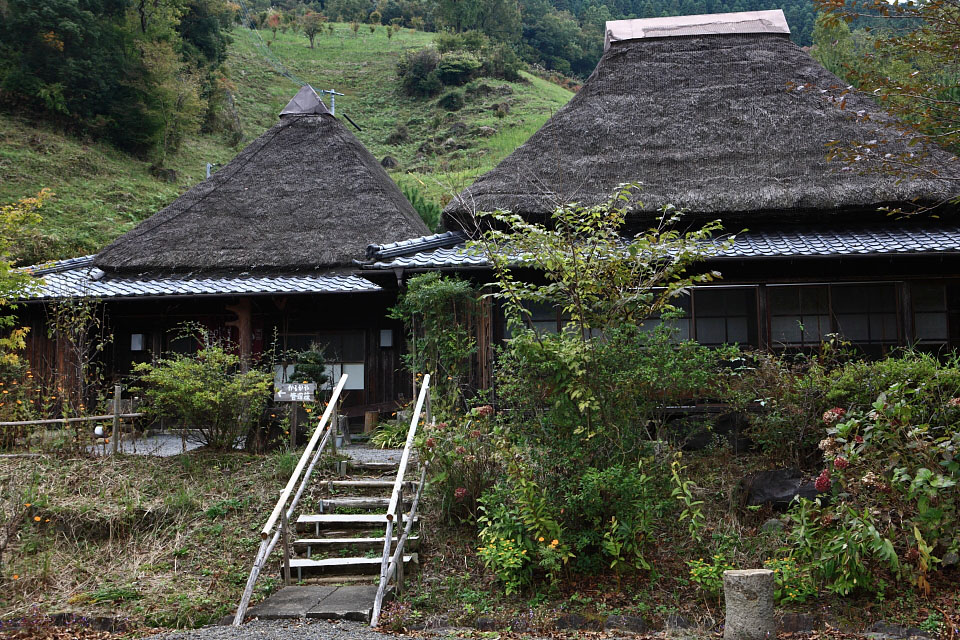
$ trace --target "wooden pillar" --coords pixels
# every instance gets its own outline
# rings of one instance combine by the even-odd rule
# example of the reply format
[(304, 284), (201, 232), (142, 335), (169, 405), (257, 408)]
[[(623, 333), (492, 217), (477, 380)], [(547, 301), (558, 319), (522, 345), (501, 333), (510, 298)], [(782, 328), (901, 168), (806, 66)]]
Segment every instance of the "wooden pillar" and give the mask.
[(252, 353), (252, 306), (250, 298), (241, 298), (237, 304), (225, 306), (227, 310), (237, 315), (237, 320), (226, 322), (226, 326), (238, 327), (239, 339), (238, 337), (241, 365), (241, 369), (244, 373), (249, 370)]

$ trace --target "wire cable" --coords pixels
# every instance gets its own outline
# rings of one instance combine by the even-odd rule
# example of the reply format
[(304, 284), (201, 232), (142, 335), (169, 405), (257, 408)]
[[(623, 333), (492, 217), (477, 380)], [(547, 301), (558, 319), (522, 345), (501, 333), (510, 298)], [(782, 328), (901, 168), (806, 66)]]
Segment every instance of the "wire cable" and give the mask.
[(270, 50), (266, 45), (259, 31), (252, 20), (244, 0), (238, 0), (240, 6), (243, 13), (245, 23), (256, 35), (258, 42), (257, 47), (265, 59), (269, 62), (276, 72), (292, 81), (299, 86), (303, 86), (307, 84), (287, 70), (280, 60), (274, 56)]

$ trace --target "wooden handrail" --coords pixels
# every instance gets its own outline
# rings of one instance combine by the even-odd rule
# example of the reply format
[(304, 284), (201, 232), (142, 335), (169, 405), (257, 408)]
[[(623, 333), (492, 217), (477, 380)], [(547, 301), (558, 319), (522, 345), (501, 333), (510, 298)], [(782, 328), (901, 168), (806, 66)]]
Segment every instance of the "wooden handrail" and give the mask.
[(429, 391), (430, 375), (426, 374), (424, 378), (408, 431), (408, 435), (398, 468), (391, 499), (386, 514), (387, 521), (379, 584), (375, 597), (370, 622), (371, 627), (377, 627), (384, 597), (389, 582), (402, 563), (404, 546), (415, 520), (417, 508), (426, 477), (426, 463), (422, 469), (420, 483), (403, 530), (398, 539), (395, 552), (391, 555), (391, 544), (395, 517), (399, 513), (401, 526), (403, 525), (402, 502), (401, 498), (406, 469), (425, 401), (427, 409), (426, 422), (431, 420), (431, 407)]
[(399, 465), (389, 505), (386, 514), (387, 521), (391, 521), (394, 517), (402, 490), (403, 480), (408, 462), (424, 402), (429, 389), (430, 375), (426, 374), (424, 378), (418, 399), (414, 410), (405, 445)]
[(261, 531), (261, 538), (265, 540), (269, 535), (279, 516), (314, 448), (323, 434), (324, 428), (336, 406), (337, 401), (347, 379), (347, 374), (343, 374), (333, 392), (317, 428), (309, 442), (270, 516)]
[(48, 424), (66, 423), (70, 423), (90, 421), (104, 421), (111, 420), (118, 417), (123, 419), (141, 417), (146, 414), (140, 413), (128, 413), (126, 414), (115, 414), (91, 416), (67, 418), (45, 419), (37, 420), (0, 422), (0, 427), (13, 426), (22, 426)]
[[(314, 433), (272, 513), (261, 533), (261, 542), (242, 597), (233, 621), (233, 626), (239, 626), (242, 622), (253, 593), (253, 589), (263, 565), (272, 552), (281, 536), (282, 531), (278, 529), (274, 533), (272, 539), (268, 540), (281, 512), (288, 521), (292, 516), (311, 477), (314, 469), (331, 437), (331, 433), (335, 423), (329, 420), (347, 379), (347, 374), (343, 374), (331, 397)], [(295, 495), (289, 506), (284, 510), (292, 490), (314, 448), (316, 449)], [(316, 446), (319, 438), (320, 444)]]

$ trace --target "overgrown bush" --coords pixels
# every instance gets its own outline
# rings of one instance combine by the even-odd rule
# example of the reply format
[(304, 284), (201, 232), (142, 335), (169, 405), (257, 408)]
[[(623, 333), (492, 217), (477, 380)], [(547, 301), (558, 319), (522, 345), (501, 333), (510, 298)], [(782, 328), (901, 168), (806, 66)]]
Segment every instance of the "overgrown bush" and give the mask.
[(397, 72), (404, 90), (409, 95), (424, 97), (433, 96), (441, 90), (442, 84), (437, 67), (440, 61), (440, 54), (432, 46), (405, 54), (398, 60)]
[(488, 51), (483, 58), (483, 75), (500, 78), (509, 81), (516, 81), (520, 80), (520, 71), (524, 66), (522, 60), (512, 48), (505, 44), (498, 44)]
[(445, 94), (438, 100), (437, 105), (442, 108), (448, 111), (457, 111), (463, 108), (464, 104), (465, 104), (463, 92), (458, 90), (454, 90)]
[(442, 54), (437, 66), (437, 71), (442, 84), (457, 86), (464, 84), (475, 78), (483, 67), (483, 63), (475, 54), (464, 51), (455, 51)]
[(389, 311), (389, 317), (403, 321), (410, 332), (408, 352), (403, 356), (407, 369), (415, 374), (429, 373), (432, 377), (432, 388), (435, 414), (442, 416), (453, 416), (456, 409), (466, 409), (466, 399), (472, 396), (475, 390), (471, 388), (472, 373), (477, 344), (472, 328), (476, 311), (478, 293), (470, 282), (458, 278), (444, 276), (436, 271), (415, 276), (409, 280), (406, 291)]
[(475, 522), (478, 514), (478, 505), (481, 497), (500, 477), (502, 469), (502, 453), (499, 447), (492, 407), (484, 405), (472, 409), (465, 415), (428, 425), (419, 435), (418, 444), (422, 457), (431, 463), (431, 484), (439, 512), (449, 521)]
[[(938, 407), (930, 402), (930, 388), (925, 381), (903, 377), (878, 396), (869, 410), (859, 407), (849, 411), (837, 406), (823, 414), (827, 437), (819, 443), (826, 463), (817, 480), (817, 489), (832, 492), (828, 506), (805, 501), (791, 512), (796, 523), (792, 535), (801, 557), (815, 567), (819, 578), (828, 590), (844, 595), (858, 589), (877, 589), (887, 577), (907, 580), (929, 594), (928, 575), (936, 570), (944, 554), (960, 552), (960, 537), (956, 525), (960, 507), (957, 485), (960, 481), (960, 462), (955, 458), (960, 445), (960, 396), (945, 399)], [(878, 375), (907, 370), (929, 361), (915, 357), (896, 363), (889, 361), (844, 369), (871, 370)], [(953, 382), (957, 369), (950, 369), (942, 377)]]
[(241, 371), (240, 358), (226, 349), (224, 345), (208, 341), (202, 349), (191, 355), (176, 355), (150, 363), (135, 364), (134, 371), (140, 376), (139, 385), (145, 400), (145, 410), (156, 417), (165, 417), (178, 421), (186, 428), (196, 430), (190, 435), (203, 444), (217, 450), (230, 450), (239, 445), (260, 416), (270, 397), (272, 378), (270, 373), (253, 369)]

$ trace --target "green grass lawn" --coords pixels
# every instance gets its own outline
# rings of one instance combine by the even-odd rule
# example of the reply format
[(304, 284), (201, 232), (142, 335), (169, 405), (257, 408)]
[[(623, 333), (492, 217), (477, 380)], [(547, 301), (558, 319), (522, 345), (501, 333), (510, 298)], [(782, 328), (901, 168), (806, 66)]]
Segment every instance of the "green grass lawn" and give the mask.
[[(318, 35), (312, 50), (305, 35), (281, 32), (266, 51), (297, 77), (318, 89), (334, 89), (346, 95), (337, 97), (337, 113), (349, 115), (363, 130), (351, 129), (378, 159), (392, 155), (400, 165), (390, 173), (400, 185), (417, 188), (428, 198), (442, 204), (518, 147), (573, 95), (570, 91), (525, 73), (520, 83), (484, 78), (474, 82), (462, 110), (450, 113), (437, 106), (437, 98), (412, 98), (399, 91), (395, 74), (396, 62), (404, 51), (430, 45), (435, 35), (403, 29), (388, 40), (384, 26), (371, 33), (365, 24), (356, 36), (347, 24), (335, 24), (333, 33)], [(20, 249), (21, 261), (34, 262), (95, 252), (204, 178), (206, 162), (225, 164), (244, 146), (275, 123), (279, 112), (297, 90), (297, 84), (274, 70), (252, 30), (236, 28), (227, 63), (243, 132), (242, 144), (233, 148), (222, 134), (197, 135), (186, 140), (178, 152), (168, 157), (165, 166), (178, 172), (173, 184), (152, 177), (147, 159), (132, 157), (105, 144), (77, 138), (10, 114), (0, 114), (0, 203), (35, 194), (43, 186), (54, 190), (56, 197), (43, 211), (44, 221), (32, 240)], [(399, 124), (407, 128), (408, 140), (396, 146), (385, 142)], [(509, 112), (498, 119), (495, 107), (506, 102)]]

